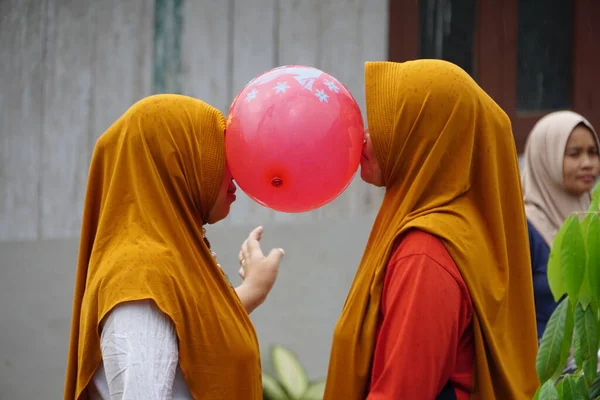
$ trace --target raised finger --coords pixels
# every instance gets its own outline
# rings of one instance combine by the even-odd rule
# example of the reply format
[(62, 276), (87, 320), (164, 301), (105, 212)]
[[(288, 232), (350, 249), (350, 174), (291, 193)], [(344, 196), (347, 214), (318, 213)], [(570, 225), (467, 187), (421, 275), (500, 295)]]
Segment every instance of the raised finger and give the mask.
[(258, 233), (257, 231), (260, 227), (252, 231), (248, 238), (243, 242), (242, 247), (243, 257), (248, 258), (254, 256), (262, 256), (263, 254), (260, 245), (259, 241), (255, 238)]
[(263, 227), (261, 226), (259, 226), (250, 232), (250, 233), (248, 237), (249, 239), (253, 239), (259, 241), (261, 240), (263, 232)]
[(248, 243), (249, 239), (246, 239), (242, 244), (240, 252), (241, 252), (242, 256), (242, 258), (248, 258), (248, 257), (250, 254), (250, 250), (248, 246)]
[(249, 256), (254, 257), (264, 256), (259, 241), (255, 239), (249, 238), (248, 238), (244, 244), (245, 244), (245, 248), (244, 252)]

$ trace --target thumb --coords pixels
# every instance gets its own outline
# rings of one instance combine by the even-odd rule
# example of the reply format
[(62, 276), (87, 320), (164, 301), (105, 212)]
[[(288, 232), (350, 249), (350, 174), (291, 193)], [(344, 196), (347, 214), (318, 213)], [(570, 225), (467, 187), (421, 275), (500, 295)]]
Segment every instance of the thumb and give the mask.
[(280, 262), (283, 257), (284, 257), (285, 253), (283, 249), (279, 248), (277, 249), (272, 249), (269, 253), (267, 257), (268, 258), (274, 260), (272, 261)]

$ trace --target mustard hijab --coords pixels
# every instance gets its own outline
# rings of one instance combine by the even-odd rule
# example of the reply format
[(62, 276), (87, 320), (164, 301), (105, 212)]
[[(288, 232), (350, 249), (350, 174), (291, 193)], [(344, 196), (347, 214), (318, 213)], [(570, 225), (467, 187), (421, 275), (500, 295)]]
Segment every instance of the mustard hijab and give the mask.
[(475, 347), (475, 399), (531, 399), (538, 384), (535, 368), (537, 341), (527, 229), (521, 192), (517, 156), (509, 119), (496, 103), (461, 69), (450, 63), (438, 60), (420, 60), (403, 63), (366, 62), (365, 76), (367, 117), (370, 133), (377, 159), (383, 170), (386, 192), (340, 318), (335, 329), (324, 400), (360, 400), (367, 396), (386, 267), (395, 239), (412, 227), (437, 236), (443, 241), (468, 286), (474, 307), (473, 323)]
[(85, 201), (74, 296), (71, 332), (64, 399), (88, 399), (86, 388), (101, 361), (99, 323), (116, 304), (132, 300), (151, 299), (174, 322), (179, 342), (179, 364), (191, 393), (195, 399), (262, 399), (261, 370), (258, 342), (248, 314), (212, 257), (202, 235), (202, 226), (217, 198), (225, 166), (224, 135), (225, 119), (218, 110), (199, 100), (179, 95), (154, 95), (137, 102), (99, 138), (92, 156)]

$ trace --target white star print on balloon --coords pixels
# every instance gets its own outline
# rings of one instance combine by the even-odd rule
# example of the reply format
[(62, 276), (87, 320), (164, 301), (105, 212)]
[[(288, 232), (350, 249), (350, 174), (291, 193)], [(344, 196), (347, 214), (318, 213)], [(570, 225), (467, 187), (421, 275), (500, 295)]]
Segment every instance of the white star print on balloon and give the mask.
[(274, 89), (276, 94), (279, 93), (285, 93), (286, 91), (290, 86), (288, 86), (286, 82), (277, 82), (277, 85), (272, 88)]
[(257, 97), (258, 91), (255, 89), (252, 90), (252, 91), (248, 93), (246, 98), (246, 102), (249, 102)]
[(329, 96), (324, 92), (325, 91), (320, 89), (316, 91), (315, 96), (318, 98), (320, 102), (326, 102), (327, 104)]
[[(249, 104), (252, 100), (259, 99), (262, 103), (262, 98), (271, 90), (277, 95), (284, 96), (297, 90), (297, 84), (310, 92), (322, 103), (328, 104), (330, 98), (335, 99), (344, 89), (338, 81), (331, 77), (320, 80), (319, 77), (322, 73), (321, 71), (305, 71), (300, 68), (292, 68), (290, 69), (285, 69), (287, 73), (293, 72), (292, 79), (289, 80), (282, 76), (277, 76), (278, 69), (274, 69), (274, 76), (256, 78), (247, 89), (245, 95), (245, 102)], [(318, 86), (322, 86), (319, 90)]]
[(339, 93), (339, 87), (333, 82), (326, 79), (325, 78), (324, 83), (328, 88), (331, 92), (332, 91), (336, 93)]

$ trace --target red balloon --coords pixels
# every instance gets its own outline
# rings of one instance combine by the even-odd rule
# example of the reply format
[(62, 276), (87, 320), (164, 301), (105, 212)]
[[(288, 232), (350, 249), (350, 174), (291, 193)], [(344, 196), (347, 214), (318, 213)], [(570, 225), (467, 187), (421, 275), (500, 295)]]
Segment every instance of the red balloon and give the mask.
[(336, 198), (347, 188), (358, 168), (362, 151), (364, 130), (362, 115), (359, 106), (349, 91), (334, 77), (316, 68), (298, 65), (290, 65), (269, 70), (250, 81), (238, 94), (230, 107), (225, 137), (227, 161), (234, 179), (245, 193), (260, 204), (278, 211), (293, 213), (309, 211), (322, 206)]

